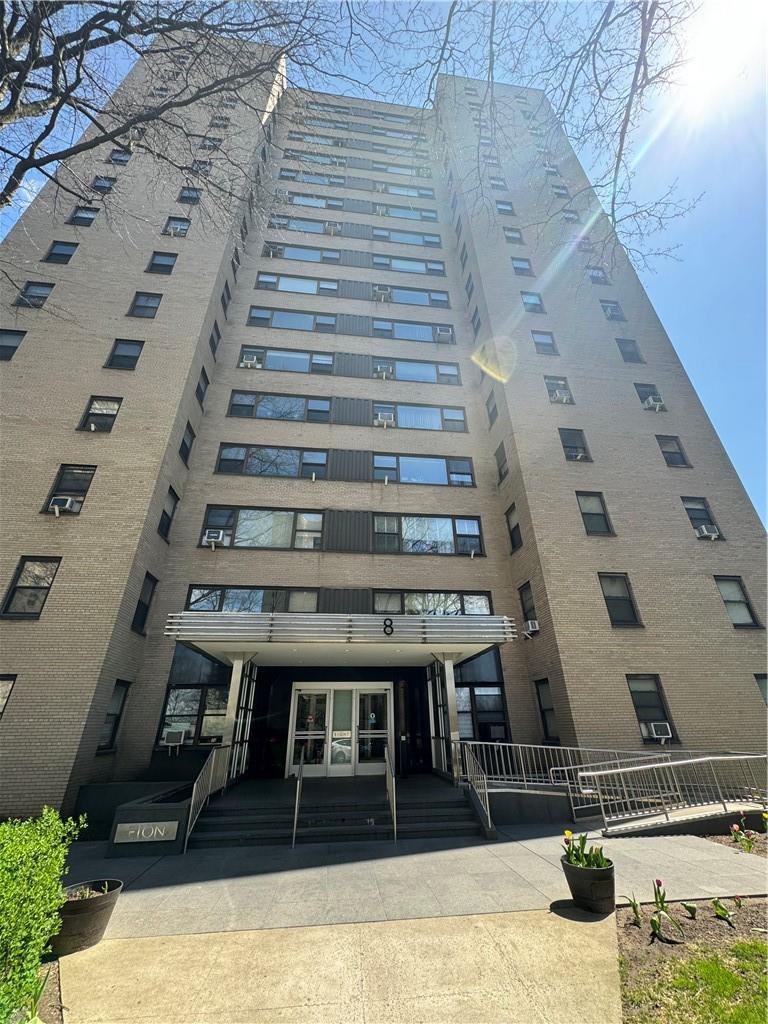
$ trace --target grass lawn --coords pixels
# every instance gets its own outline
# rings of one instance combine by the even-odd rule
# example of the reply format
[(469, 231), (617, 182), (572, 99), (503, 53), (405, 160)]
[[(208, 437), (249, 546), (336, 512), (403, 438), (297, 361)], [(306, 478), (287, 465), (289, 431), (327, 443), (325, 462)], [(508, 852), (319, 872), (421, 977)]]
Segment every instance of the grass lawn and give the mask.
[(733, 927), (715, 919), (707, 902), (699, 900), (696, 921), (688, 920), (679, 905), (673, 905), (672, 913), (685, 927), (685, 941), (650, 941), (647, 917), (651, 910), (644, 907), (642, 928), (636, 928), (629, 913), (622, 909), (617, 915), (624, 1024), (765, 1024), (768, 1019), (768, 949), (764, 898), (744, 900), (741, 910), (734, 911)]

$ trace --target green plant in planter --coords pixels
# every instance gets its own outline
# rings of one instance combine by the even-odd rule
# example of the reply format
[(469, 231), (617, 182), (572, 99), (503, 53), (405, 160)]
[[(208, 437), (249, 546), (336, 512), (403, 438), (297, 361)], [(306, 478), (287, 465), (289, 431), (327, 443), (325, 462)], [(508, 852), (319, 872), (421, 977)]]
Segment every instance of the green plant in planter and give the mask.
[(582, 833), (577, 839), (573, 839), (573, 833), (569, 830), (565, 830), (563, 848), (568, 863), (582, 868), (608, 868), (613, 863), (604, 856), (602, 846), (593, 845), (586, 849), (587, 835)]
[(0, 823), (0, 1021), (5, 1022), (23, 1010), (33, 1010), (40, 997), (39, 968), (51, 938), (60, 928), (59, 907), (66, 901), (62, 880), (68, 848), (85, 824), (85, 819), (64, 821), (54, 809), (44, 808), (40, 817), (23, 820), (10, 820)]

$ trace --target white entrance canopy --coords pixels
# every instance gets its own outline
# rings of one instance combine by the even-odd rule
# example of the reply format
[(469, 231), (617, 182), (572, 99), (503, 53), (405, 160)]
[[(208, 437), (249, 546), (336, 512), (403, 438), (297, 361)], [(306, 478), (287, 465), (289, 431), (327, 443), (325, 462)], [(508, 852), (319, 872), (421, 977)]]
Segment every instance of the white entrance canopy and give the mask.
[(227, 663), (250, 659), (257, 665), (306, 666), (361, 665), (426, 666), (435, 660), (459, 663), (491, 647), (509, 642), (517, 638), (513, 620), (503, 616), (469, 615), (445, 616), (320, 614), (207, 612), (186, 611), (168, 615), (165, 635)]

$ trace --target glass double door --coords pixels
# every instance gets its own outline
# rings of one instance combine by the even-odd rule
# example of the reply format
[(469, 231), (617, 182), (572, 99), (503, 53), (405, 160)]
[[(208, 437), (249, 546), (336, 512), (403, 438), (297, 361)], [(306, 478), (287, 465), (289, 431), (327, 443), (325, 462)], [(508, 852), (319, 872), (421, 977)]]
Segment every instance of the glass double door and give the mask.
[(384, 752), (392, 736), (392, 692), (390, 684), (326, 684), (308, 685), (294, 684), (292, 697), (291, 728), (288, 744), (287, 775), (296, 774), (303, 750), (305, 776), (343, 776), (383, 774), (385, 770)]

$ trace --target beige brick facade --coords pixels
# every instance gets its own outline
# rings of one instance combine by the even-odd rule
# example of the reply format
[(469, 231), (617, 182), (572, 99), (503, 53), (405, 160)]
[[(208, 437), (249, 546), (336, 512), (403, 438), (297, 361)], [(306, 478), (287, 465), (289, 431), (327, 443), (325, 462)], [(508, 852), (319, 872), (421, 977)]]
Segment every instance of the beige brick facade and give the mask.
[[(28, 332), (12, 360), (1, 364), (4, 423), (2, 584), (9, 587), (21, 556), (55, 556), (62, 561), (39, 620), (0, 619), (0, 673), (18, 677), (0, 720), (0, 813), (30, 813), (45, 803), (71, 807), (83, 782), (141, 778), (149, 763), (163, 710), (174, 644), (162, 635), (166, 616), (184, 608), (190, 584), (310, 588), (350, 587), (491, 592), (494, 612), (521, 620), (518, 587), (531, 581), (540, 631), (502, 651), (510, 736), (516, 742), (539, 743), (543, 737), (534, 681), (549, 679), (561, 743), (628, 749), (643, 745), (626, 678), (631, 673), (658, 675), (678, 740), (686, 748), (763, 750), (766, 710), (754, 677), (765, 670), (765, 630), (733, 628), (713, 576), (741, 577), (760, 625), (765, 624), (764, 531), (634, 271), (620, 251), (610, 267), (610, 285), (596, 286), (584, 276), (590, 257), (569, 244), (574, 231), (598, 215), (584, 175), (558, 128), (546, 136), (582, 224), (565, 223), (553, 213), (542, 161), (509, 87), (498, 87), (510, 110), (498, 139), (499, 166), (485, 169), (507, 180), (504, 191), (468, 187), (478, 155), (464, 79), (444, 78), (433, 114), (374, 105), (412, 115), (429, 138), (431, 178), (349, 169), (339, 173), (434, 188), (435, 198), (408, 202), (438, 211), (437, 224), (285, 204), (275, 187), (319, 195), (380, 199), (374, 192), (276, 180), (283, 165), (336, 172), (283, 158), (299, 97), (284, 95), (246, 240), (240, 238), (241, 208), (228, 220), (175, 202), (183, 179), (158, 181), (151, 156), (137, 152), (127, 166), (109, 170), (100, 151), (83, 154), (68, 170), (74, 174), (112, 173), (119, 179), (114, 204), (106, 201), (93, 227), (67, 224), (73, 201), (47, 184), (11, 233), (3, 249), (17, 279), (56, 283), (43, 310), (15, 307), (16, 291), (4, 281), (3, 328)], [(480, 516), (485, 557), (409, 556), (364, 553), (210, 549), (198, 545), (206, 507), (212, 505)], [(215, 474), (222, 442), (471, 457), (477, 486), (463, 488)], [(228, 418), (232, 389), (464, 407), (467, 433)], [(240, 368), (242, 345), (380, 355), (460, 364), (461, 386)], [(456, 345), (247, 326), (250, 305), (454, 325)], [(253, 289), (258, 270), (449, 291), (450, 309), (394, 304)], [(266, 240), (446, 261), (446, 278), (262, 257)], [(443, 246), (435, 248), (268, 228), (268, 212), (440, 234)], [(40, 513), (61, 463), (98, 467), (80, 516), (58, 518)], [(611, 627), (597, 573), (628, 573), (642, 626)], [(115, 750), (96, 754), (97, 742), (116, 679), (131, 683)], [(122, 405), (111, 433), (76, 431), (89, 396), (120, 396)], [(574, 492), (602, 492), (615, 535), (587, 536)], [(697, 539), (680, 497), (705, 496), (725, 540)], [(115, 338), (145, 341), (134, 373), (103, 367)], [(557, 427), (583, 429), (593, 462), (565, 462)], [(129, 628), (146, 572), (159, 580), (143, 637)], [(164, 295), (155, 320), (125, 317), (137, 290)], [(691, 467), (668, 468), (655, 435), (679, 436)], [(239, 109), (238, 144), (251, 137), (256, 164), (264, 139), (258, 117)], [(167, 544), (156, 530), (169, 485), (181, 498)], [(79, 243), (70, 264), (39, 262), (54, 239)], [(543, 376), (567, 377), (575, 405), (552, 404)], [(657, 384), (667, 411), (644, 410), (633, 386), (637, 382)], [(170, 277), (145, 273), (153, 250), (180, 254)], [(504, 514), (514, 501), (519, 515), (523, 545), (512, 554)], [(168, 215), (192, 217), (186, 239), (161, 234)], [(614, 338), (636, 339), (645, 363), (624, 363)], [(559, 355), (537, 354), (530, 330), (553, 332)], [(197, 435), (187, 468), (177, 453), (187, 421)], [(540, 292), (546, 313), (523, 313), (520, 290)], [(598, 299), (617, 300), (627, 320), (607, 321)], [(530, 258), (535, 277), (515, 277), (510, 256)], [(503, 441), (510, 471), (499, 483), (494, 452)], [(202, 367), (210, 380), (203, 411), (194, 394)], [(481, 373), (477, 361), (480, 344), (502, 379)], [(268, 111), (279, 80), (266, 84), (255, 105)], [(499, 414), (490, 429), (484, 402), (493, 389)], [(503, 225), (520, 227), (525, 244), (506, 242)], [(513, 202), (515, 217), (495, 214), (495, 199)], [(215, 320), (222, 335), (214, 360), (208, 341)], [(360, 151), (360, 156), (412, 165), (418, 161)], [(225, 316), (219, 299), (226, 280), (233, 296)], [(211, 110), (188, 114), (201, 132)], [(241, 263), (236, 281), (229, 262), (236, 244)], [(141, 66), (122, 87), (142, 88)], [(476, 338), (470, 321), (476, 305), (482, 323)], [(537, 121), (550, 117), (530, 93)], [(472, 273), (474, 294), (465, 302), (467, 274)]]

